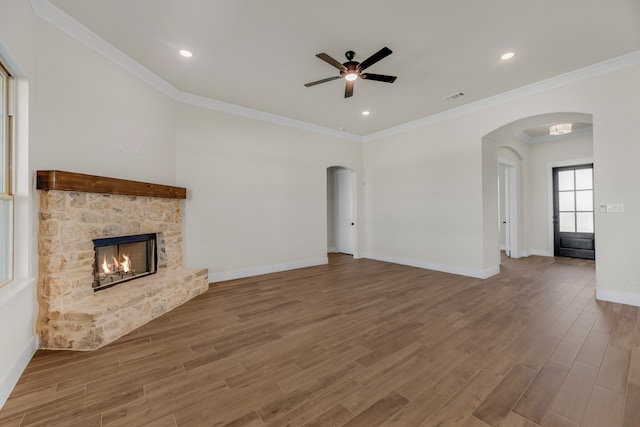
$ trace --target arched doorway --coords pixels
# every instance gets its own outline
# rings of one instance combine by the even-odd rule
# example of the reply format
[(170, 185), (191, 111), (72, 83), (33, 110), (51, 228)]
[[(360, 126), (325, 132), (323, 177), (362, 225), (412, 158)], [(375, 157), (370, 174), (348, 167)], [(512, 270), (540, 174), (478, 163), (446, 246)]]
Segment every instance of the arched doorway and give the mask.
[[(554, 256), (553, 228), (553, 196), (550, 171), (552, 166), (560, 164), (580, 164), (593, 156), (592, 116), (586, 113), (553, 113), (529, 117), (509, 123), (485, 135), (482, 140), (483, 174), (483, 221), (485, 257), (485, 266), (500, 265), (500, 250), (509, 249), (512, 257), (533, 255)], [(560, 136), (550, 135), (550, 126), (560, 122), (574, 123), (574, 132)], [(506, 242), (507, 225), (511, 231), (510, 242)], [(504, 211), (506, 203), (512, 205), (508, 213)], [(504, 193), (505, 187), (510, 187), (509, 194)]]

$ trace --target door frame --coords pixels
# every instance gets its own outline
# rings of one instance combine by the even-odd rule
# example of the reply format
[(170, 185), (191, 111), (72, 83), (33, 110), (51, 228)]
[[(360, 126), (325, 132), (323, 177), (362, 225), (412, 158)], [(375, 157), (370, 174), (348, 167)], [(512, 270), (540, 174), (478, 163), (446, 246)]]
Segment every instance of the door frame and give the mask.
[[(508, 185), (509, 197), (509, 215), (508, 231), (504, 234), (510, 236), (508, 244), (510, 253), (509, 258), (518, 258), (519, 256), (518, 213), (518, 182), (517, 178), (518, 172), (518, 165), (513, 161), (503, 157), (498, 157), (498, 170), (499, 182), (503, 182), (504, 177), (500, 176), (500, 165), (506, 166), (505, 170), (509, 172), (509, 181)], [(500, 195), (498, 195), (499, 203), (501, 202)]]
[[(359, 243), (358, 232), (359, 228), (358, 199), (358, 175), (356, 170), (347, 166), (333, 165), (326, 168), (327, 183), (331, 181), (333, 188), (326, 188), (327, 196), (325, 199), (329, 204), (328, 197), (332, 196), (332, 229), (328, 228), (329, 222), (329, 217), (326, 221), (327, 227), (327, 236), (332, 233), (334, 246), (331, 247), (327, 244), (326, 252), (337, 252), (337, 241), (336, 241), (338, 230), (336, 219), (337, 204), (335, 187), (337, 184), (336, 176), (341, 168), (352, 174), (351, 191), (350, 190), (351, 202), (351, 207), (353, 223), (352, 234), (353, 253), (352, 255), (354, 259), (360, 258), (359, 251)], [(330, 181), (328, 178), (331, 173), (333, 175)], [(328, 205), (325, 210), (328, 215)]]
[[(592, 157), (589, 158), (582, 158), (562, 161), (550, 162), (547, 163), (547, 192), (548, 216), (547, 220), (548, 224), (548, 244), (547, 256), (554, 257), (554, 249), (555, 243), (553, 218), (554, 214), (554, 203), (553, 196), (554, 198), (553, 181), (553, 169), (557, 167), (567, 167), (593, 163), (595, 171), (595, 165)], [(595, 178), (594, 180), (594, 188), (595, 186)], [(594, 189), (594, 196), (595, 194), (595, 187)]]

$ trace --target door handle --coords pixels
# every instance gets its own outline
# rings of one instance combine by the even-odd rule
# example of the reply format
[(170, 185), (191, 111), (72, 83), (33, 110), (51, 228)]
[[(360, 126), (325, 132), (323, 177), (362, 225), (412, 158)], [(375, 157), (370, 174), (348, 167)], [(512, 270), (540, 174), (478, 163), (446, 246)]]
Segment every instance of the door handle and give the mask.
[(354, 223), (354, 222), (352, 222), (351, 224), (353, 227)]

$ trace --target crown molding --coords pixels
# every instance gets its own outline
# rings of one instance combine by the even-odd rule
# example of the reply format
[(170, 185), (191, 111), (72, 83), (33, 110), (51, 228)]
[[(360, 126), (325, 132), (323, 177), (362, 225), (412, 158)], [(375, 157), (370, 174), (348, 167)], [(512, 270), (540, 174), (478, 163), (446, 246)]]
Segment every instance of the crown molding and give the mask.
[(362, 136), (271, 113), (253, 109), (181, 91), (106, 41), (77, 21), (46, 0), (29, 0), (36, 15), (60, 30), (96, 51), (105, 57), (178, 102), (294, 128), (345, 140), (365, 143), (432, 124), (545, 91), (628, 67), (640, 65), (640, 50), (615, 58), (493, 96), (452, 109), (431, 115), (377, 132)]
[(529, 144), (535, 144), (547, 142), (552, 142), (564, 140), (579, 137), (591, 135), (593, 134), (593, 130), (592, 126), (577, 129), (567, 134), (554, 136), (552, 135), (547, 135), (535, 137), (532, 137), (522, 131), (516, 133), (516, 138), (522, 142)]
[(221, 111), (227, 113), (254, 119), (298, 129), (311, 132), (322, 134), (333, 137), (358, 142), (363, 142), (362, 136), (342, 131), (287, 117), (217, 100), (210, 98), (185, 92), (177, 91), (179, 92), (174, 99), (178, 102), (204, 108)]
[(595, 64), (509, 91), (486, 98), (449, 110), (434, 114), (409, 122), (367, 135), (363, 139), (365, 143), (446, 120), (466, 114), (498, 105), (570, 84), (633, 66), (640, 65), (640, 50), (625, 55)]
[(182, 91), (178, 89), (133, 59), (46, 0), (30, 0), (32, 8), (36, 15), (50, 24), (99, 53), (103, 56), (176, 101), (187, 104), (289, 127), (350, 141), (363, 142), (362, 136), (275, 114), (212, 99)]
[(33, 9), (36, 15), (73, 38), (79, 41), (102, 55), (112, 62), (118, 65), (152, 86), (170, 97), (175, 98), (179, 91), (170, 84), (147, 68), (143, 66), (74, 19), (46, 0), (30, 0)]

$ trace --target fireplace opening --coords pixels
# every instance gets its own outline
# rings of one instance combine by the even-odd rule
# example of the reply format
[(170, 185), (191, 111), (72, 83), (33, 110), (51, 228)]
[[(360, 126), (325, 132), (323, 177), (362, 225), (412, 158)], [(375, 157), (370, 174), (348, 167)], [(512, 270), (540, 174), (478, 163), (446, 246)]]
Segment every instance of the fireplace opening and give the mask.
[(156, 233), (144, 234), (97, 239), (93, 240), (95, 253), (93, 290), (98, 291), (135, 279), (156, 273), (157, 258), (156, 247)]

